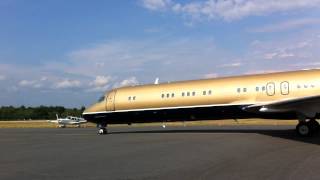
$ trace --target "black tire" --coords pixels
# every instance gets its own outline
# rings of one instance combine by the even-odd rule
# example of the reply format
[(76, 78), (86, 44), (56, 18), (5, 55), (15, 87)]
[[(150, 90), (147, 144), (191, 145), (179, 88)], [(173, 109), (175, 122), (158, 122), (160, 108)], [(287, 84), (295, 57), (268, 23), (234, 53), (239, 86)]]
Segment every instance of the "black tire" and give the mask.
[(104, 135), (107, 134), (107, 129), (105, 128), (100, 128), (98, 131), (99, 136), (100, 135)]
[(296, 131), (299, 136), (304, 137), (308, 137), (312, 136), (313, 132), (314, 132), (314, 128), (312, 124), (311, 122), (310, 124), (310, 120), (309, 122), (300, 122), (296, 127)]

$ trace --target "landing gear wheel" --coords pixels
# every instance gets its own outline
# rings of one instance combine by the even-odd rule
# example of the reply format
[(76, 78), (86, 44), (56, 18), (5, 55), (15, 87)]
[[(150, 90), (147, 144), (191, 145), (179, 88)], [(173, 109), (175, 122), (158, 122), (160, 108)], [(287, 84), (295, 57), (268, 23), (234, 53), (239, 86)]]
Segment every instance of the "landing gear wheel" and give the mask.
[(296, 127), (296, 131), (299, 136), (304, 137), (308, 137), (312, 135), (314, 131), (313, 126), (312, 128), (312, 123), (310, 123), (311, 121), (307, 122), (300, 122)]
[(100, 128), (98, 131), (99, 136), (100, 135), (104, 135), (107, 134), (107, 129), (105, 128)]

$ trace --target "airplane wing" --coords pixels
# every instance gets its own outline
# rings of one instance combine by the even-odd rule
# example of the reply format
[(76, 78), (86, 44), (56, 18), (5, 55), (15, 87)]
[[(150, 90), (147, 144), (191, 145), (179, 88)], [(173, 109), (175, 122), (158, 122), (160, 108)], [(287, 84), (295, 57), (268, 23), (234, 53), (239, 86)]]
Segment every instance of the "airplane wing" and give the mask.
[(68, 122), (68, 124), (78, 125), (79, 124), (86, 123), (88, 121), (70, 121), (72, 122)]
[(58, 120), (49, 120), (46, 122), (54, 123), (58, 123)]
[(320, 95), (315, 95), (317, 96), (311, 96), (296, 98), (287, 99), (283, 100), (270, 102), (261, 104), (256, 104), (243, 107), (243, 110), (250, 112), (261, 113), (265, 113), (286, 112), (295, 112), (299, 114), (301, 114), (307, 117), (315, 117), (318, 112), (320, 112)]
[(68, 124), (74, 125), (77, 124), (81, 124), (79, 122), (75, 121), (72, 121), (68, 122)]

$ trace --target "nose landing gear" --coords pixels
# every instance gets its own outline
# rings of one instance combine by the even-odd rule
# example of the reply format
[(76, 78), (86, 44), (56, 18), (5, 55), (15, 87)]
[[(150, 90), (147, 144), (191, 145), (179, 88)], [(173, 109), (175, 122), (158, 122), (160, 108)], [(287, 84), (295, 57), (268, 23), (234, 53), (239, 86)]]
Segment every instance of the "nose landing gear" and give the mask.
[(99, 136), (100, 135), (104, 135), (108, 133), (106, 128), (100, 128), (98, 131)]
[(104, 135), (108, 133), (106, 126), (107, 128), (107, 124), (98, 124), (98, 129), (99, 127), (98, 134), (100, 135)]

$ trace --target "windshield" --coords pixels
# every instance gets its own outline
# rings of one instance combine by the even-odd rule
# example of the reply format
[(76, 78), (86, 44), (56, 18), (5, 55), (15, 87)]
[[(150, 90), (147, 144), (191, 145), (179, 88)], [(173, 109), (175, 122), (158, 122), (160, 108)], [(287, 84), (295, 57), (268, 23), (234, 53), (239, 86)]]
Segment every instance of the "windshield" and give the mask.
[(103, 96), (99, 98), (98, 102), (100, 102), (104, 101), (105, 97), (106, 96)]

